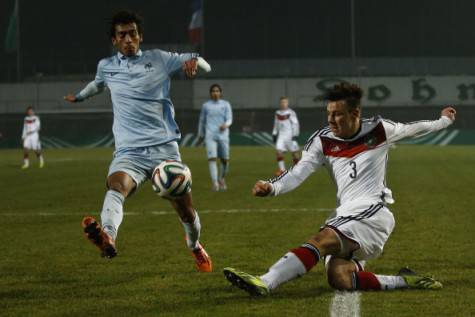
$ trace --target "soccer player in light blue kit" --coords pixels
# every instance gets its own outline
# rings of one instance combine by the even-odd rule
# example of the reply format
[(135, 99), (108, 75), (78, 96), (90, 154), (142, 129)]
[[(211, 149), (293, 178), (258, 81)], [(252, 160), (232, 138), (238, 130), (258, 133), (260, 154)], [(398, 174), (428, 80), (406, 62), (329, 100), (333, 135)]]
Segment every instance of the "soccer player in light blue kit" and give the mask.
[[(110, 36), (113, 44), (118, 50), (117, 55), (103, 59), (99, 62), (95, 79), (76, 95), (65, 96), (66, 101), (79, 102), (103, 91), (106, 86), (110, 90), (114, 115), (113, 130), (116, 148), (107, 179), (108, 190), (105, 197), (101, 215), (102, 227), (93, 217), (85, 217), (82, 224), (87, 238), (101, 250), (102, 256), (111, 258), (116, 255), (115, 242), (119, 226), (123, 218), (123, 206), (125, 198), (131, 194), (144, 182), (150, 178), (155, 167), (165, 160), (181, 161), (177, 142), (180, 138), (180, 131), (174, 119), (174, 108), (169, 95), (170, 83), (170, 75), (182, 68), (188, 77), (195, 77), (197, 70), (197, 53), (180, 54), (167, 52), (156, 49), (144, 51), (139, 50), (143, 37), (142, 19), (136, 13), (121, 11), (114, 15), (111, 22)], [(184, 226), (187, 246), (191, 249), (198, 271), (209, 272), (213, 269), (211, 260), (199, 242), (201, 225), (198, 214), (193, 208), (191, 192), (170, 202), (176, 210)]]
[[(198, 133), (201, 140), (204, 136), (207, 153), (209, 168), (212, 184), (212, 191), (224, 191), (227, 189), (225, 177), (229, 169), (229, 128), (232, 123), (232, 111), (230, 103), (228, 101), (221, 99), (222, 93), (222, 88), (217, 84), (212, 84), (209, 91), (211, 99), (203, 104), (200, 115)], [(217, 157), (221, 162), (219, 178), (218, 177)]]

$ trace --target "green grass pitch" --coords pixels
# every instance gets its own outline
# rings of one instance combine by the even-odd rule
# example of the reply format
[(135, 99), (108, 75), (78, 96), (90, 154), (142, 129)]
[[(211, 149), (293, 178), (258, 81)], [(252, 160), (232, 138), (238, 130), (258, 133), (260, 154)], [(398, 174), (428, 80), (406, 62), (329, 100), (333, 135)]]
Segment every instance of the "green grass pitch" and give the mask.
[[(254, 273), (262, 273), (290, 248), (298, 246), (317, 230), (335, 203), (335, 190), (325, 170), (319, 171), (294, 192), (275, 198), (258, 199), (251, 196), (250, 190), (256, 180), (269, 178), (275, 170), (274, 154), (272, 148), (254, 147), (233, 147), (228, 193), (211, 193), (204, 149), (182, 148), (183, 159), (193, 171), (193, 190), (195, 205), (201, 213), (203, 243), (214, 262), (214, 272), (210, 274), (196, 273), (191, 256), (185, 246), (183, 229), (168, 203), (154, 194), (148, 182), (125, 203), (126, 216), (119, 231), (118, 246), (119, 256), (112, 260), (101, 259), (95, 248), (84, 239), (80, 226), (81, 217), (88, 214), (99, 215), (105, 190), (105, 179), (112, 149), (46, 150), (46, 168), (39, 170), (34, 159), (29, 170), (20, 170), (21, 150), (0, 150), (0, 316), (326, 316), (335, 293), (327, 284), (321, 263), (309, 274), (279, 288), (270, 298), (256, 299), (229, 285), (222, 275), (223, 267), (232, 266)], [(435, 275), (445, 284), (441, 291), (402, 291), (361, 293), (361, 316), (475, 316), (475, 250), (474, 245), (475, 209), (475, 147), (400, 146), (390, 152), (388, 182), (397, 202), (391, 207), (396, 219), (396, 227), (381, 257), (369, 263), (367, 269), (383, 274), (392, 274), (406, 264), (418, 271)]]

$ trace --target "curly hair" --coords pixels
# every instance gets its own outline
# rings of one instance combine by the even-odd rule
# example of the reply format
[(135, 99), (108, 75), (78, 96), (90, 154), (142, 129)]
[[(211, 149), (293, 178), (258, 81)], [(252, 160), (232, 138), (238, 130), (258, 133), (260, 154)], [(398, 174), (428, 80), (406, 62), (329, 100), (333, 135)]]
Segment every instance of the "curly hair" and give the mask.
[(111, 38), (115, 36), (116, 29), (116, 25), (135, 23), (137, 26), (138, 34), (143, 35), (144, 28), (143, 27), (143, 18), (138, 14), (134, 12), (128, 11), (122, 10), (124, 11), (119, 11), (115, 13), (112, 17), (110, 21), (110, 25), (109, 34)]
[(346, 82), (341, 82), (341, 83), (334, 85), (334, 87), (327, 92), (324, 99), (328, 101), (338, 101), (345, 100), (349, 110), (355, 109), (361, 105), (361, 99), (363, 95), (363, 91), (360, 87), (355, 84), (351, 84)]

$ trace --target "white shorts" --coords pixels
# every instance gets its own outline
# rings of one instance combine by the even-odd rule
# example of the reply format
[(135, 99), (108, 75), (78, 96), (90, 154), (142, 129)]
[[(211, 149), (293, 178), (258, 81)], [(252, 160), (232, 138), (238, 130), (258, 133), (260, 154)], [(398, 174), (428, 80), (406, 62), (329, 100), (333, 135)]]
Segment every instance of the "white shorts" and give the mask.
[(277, 138), (276, 145), (276, 150), (281, 152), (285, 152), (289, 151), (292, 152), (296, 152), (299, 150), (299, 146), (297, 142), (293, 140), (292, 141), (292, 137), (284, 136), (280, 136)]
[(36, 135), (32, 135), (25, 137), (25, 139), (23, 141), (23, 146), (25, 149), (38, 151), (41, 150), (41, 143), (39, 139), (39, 137), (36, 133)]
[(327, 227), (332, 229), (341, 235), (355, 242), (359, 245), (359, 249), (350, 254), (342, 254), (341, 257), (352, 258), (361, 261), (377, 258), (383, 251), (385, 244), (393, 230), (395, 225), (394, 216), (386, 206), (380, 202), (356, 201), (340, 206), (331, 217), (327, 219), (323, 228)]

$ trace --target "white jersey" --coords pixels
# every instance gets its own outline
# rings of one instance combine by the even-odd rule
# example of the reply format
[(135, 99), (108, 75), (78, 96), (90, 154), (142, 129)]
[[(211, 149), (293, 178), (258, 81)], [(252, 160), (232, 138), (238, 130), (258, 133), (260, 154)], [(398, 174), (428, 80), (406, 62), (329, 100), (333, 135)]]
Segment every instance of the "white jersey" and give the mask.
[(321, 166), (325, 166), (337, 187), (337, 207), (341, 207), (351, 213), (351, 208), (344, 208), (345, 205), (360, 201), (391, 203), (392, 199), (391, 192), (386, 186), (385, 180), (388, 152), (391, 144), (406, 138), (417, 137), (446, 128), (453, 122), (447, 117), (443, 116), (439, 120), (431, 121), (421, 121), (404, 124), (394, 122), (377, 117), (370, 119), (362, 119), (361, 128), (357, 135), (351, 139), (342, 139), (335, 136), (328, 127), (317, 131), (311, 136), (304, 148), (301, 160), (292, 168), (270, 182), (273, 186), (273, 194), (277, 195), (285, 193), (294, 189)]
[(22, 135), (22, 139), (24, 139), (28, 137), (36, 137), (36, 139), (39, 135), (40, 127), (40, 120), (38, 116), (32, 115), (34, 116), (27, 116), (24, 118), (24, 122)]
[(285, 110), (276, 110), (274, 118), (274, 125), (272, 134), (281, 137), (287, 138), (291, 138), (299, 135), (299, 122), (296, 113), (291, 109), (289, 108)]

